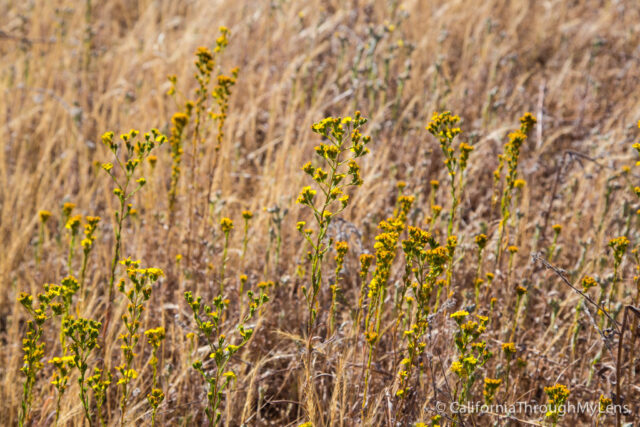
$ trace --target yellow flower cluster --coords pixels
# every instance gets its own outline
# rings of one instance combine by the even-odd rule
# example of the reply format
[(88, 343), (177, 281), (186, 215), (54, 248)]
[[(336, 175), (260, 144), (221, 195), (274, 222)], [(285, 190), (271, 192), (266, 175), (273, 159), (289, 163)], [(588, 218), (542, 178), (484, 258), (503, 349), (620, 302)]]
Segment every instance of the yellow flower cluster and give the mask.
[(609, 240), (608, 246), (612, 248), (614, 252), (615, 257), (620, 260), (626, 251), (629, 244), (629, 239), (625, 236), (619, 236), (621, 237), (614, 238)]
[(50, 211), (44, 210), (40, 210), (39, 212), (39, 216), (40, 220), (42, 223), (46, 223), (49, 218), (50, 218), (52, 214)]
[(585, 293), (591, 288), (596, 286), (597, 284), (596, 280), (592, 277), (590, 276), (586, 276), (582, 278), (581, 282), (583, 289)]
[(469, 314), (470, 313), (464, 310), (460, 310), (453, 313), (449, 316), (453, 319), (459, 324), (461, 324), (462, 320), (468, 316)]
[(448, 139), (450, 141), (461, 132), (460, 128), (456, 126), (460, 119), (460, 117), (456, 115), (452, 115), (448, 110), (442, 113), (434, 112), (430, 121), (426, 128), (429, 132), (439, 139), (441, 144), (446, 144)]
[(65, 228), (69, 230), (72, 234), (77, 235), (81, 223), (82, 217), (81, 215), (75, 215), (71, 217), (70, 217), (65, 225)]
[[(211, 424), (220, 417), (218, 406), (223, 395), (223, 391), (236, 376), (232, 371), (225, 371), (225, 367), (233, 355), (239, 351), (241, 347), (247, 344), (253, 335), (253, 329), (246, 328), (245, 324), (251, 320), (258, 309), (270, 299), (264, 291), (270, 284), (265, 283), (265, 285), (259, 285), (260, 293), (256, 296), (252, 291), (248, 291), (248, 309), (234, 329), (242, 340), (237, 344), (230, 344), (231, 339), (221, 331), (225, 317), (224, 313), (228, 308), (230, 301), (219, 295), (214, 298), (212, 305), (203, 304), (200, 296), (194, 298), (192, 292), (188, 291), (184, 294), (185, 300), (191, 309), (198, 333), (206, 339), (209, 351), (209, 357), (215, 365), (215, 369), (203, 369), (204, 364), (202, 360), (196, 360), (192, 366), (202, 377), (213, 390), (215, 386), (219, 393), (209, 393), (206, 413)], [(197, 334), (191, 333), (187, 335), (192, 341)]]
[(516, 353), (516, 350), (515, 343), (511, 342), (507, 343), (503, 343), (502, 345), (502, 349), (506, 357), (509, 359)]
[(63, 215), (66, 219), (67, 218), (70, 216), (74, 209), (76, 205), (73, 203), (69, 202), (65, 202), (63, 205), (62, 209)]
[(165, 339), (165, 331), (164, 327), (156, 327), (158, 328), (148, 330), (143, 333), (147, 338), (150, 345), (155, 348), (159, 347), (161, 342)]
[(477, 245), (480, 249), (484, 249), (488, 241), (488, 237), (484, 234), (479, 234), (475, 236), (475, 241)]
[(483, 396), (486, 404), (489, 405), (493, 402), (497, 390), (502, 383), (502, 379), (485, 378), (484, 381)]
[(227, 217), (223, 217), (222, 219), (221, 217), (220, 223), (221, 229), (223, 233), (228, 234), (233, 228), (233, 221)]
[[(172, 163), (170, 187), (169, 192), (169, 211), (172, 212), (176, 201), (179, 181), (181, 170), (181, 164), (183, 152), (183, 138), (184, 130), (190, 118), (188, 114), (179, 112), (173, 115), (171, 119), (172, 127), (171, 127), (168, 140), (171, 152)], [(191, 112), (191, 109), (187, 107), (187, 111)]]
[(551, 419), (554, 425), (555, 425), (560, 417), (564, 415), (562, 411), (565, 404), (570, 393), (569, 389), (565, 385), (559, 384), (549, 387), (545, 387), (544, 390), (548, 397), (548, 405), (550, 408), (545, 415), (546, 417)]
[(86, 253), (87, 253), (92, 249), (95, 238), (95, 232), (98, 224), (101, 218), (97, 216), (87, 216), (86, 218), (87, 224), (86, 222), (84, 232), (85, 238), (81, 241), (81, 245)]

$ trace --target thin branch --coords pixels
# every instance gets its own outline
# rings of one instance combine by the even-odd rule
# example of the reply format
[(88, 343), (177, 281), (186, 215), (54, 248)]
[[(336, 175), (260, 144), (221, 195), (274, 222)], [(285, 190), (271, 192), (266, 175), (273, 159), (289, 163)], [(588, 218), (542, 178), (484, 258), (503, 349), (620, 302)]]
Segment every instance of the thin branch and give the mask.
[[(609, 319), (616, 330), (616, 333), (620, 334), (620, 324), (613, 318), (608, 314), (604, 307), (602, 307), (587, 295), (572, 285), (570, 281), (565, 277), (561, 269), (553, 265), (546, 260), (538, 253), (533, 253), (532, 258), (534, 262), (537, 261), (541, 263), (545, 268), (553, 271), (556, 275), (560, 277), (563, 282), (577, 293), (583, 297), (584, 299), (597, 308)], [(598, 331), (603, 335), (605, 334), (598, 328)]]

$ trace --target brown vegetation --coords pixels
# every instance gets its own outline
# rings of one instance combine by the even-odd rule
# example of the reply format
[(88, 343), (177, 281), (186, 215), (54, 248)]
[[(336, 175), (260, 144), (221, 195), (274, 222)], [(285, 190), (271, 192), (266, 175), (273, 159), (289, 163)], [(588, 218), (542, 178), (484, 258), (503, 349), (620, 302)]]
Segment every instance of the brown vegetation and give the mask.
[[(83, 269), (82, 226), (69, 264), (69, 237), (62, 203), (75, 203), (74, 214), (101, 216), (87, 265), (83, 290), (74, 297), (70, 314), (102, 322), (98, 344), (87, 363), (114, 373), (103, 410), (106, 424), (150, 425), (153, 411), (146, 397), (156, 385), (165, 394), (154, 420), (159, 425), (205, 424), (206, 383), (192, 365), (198, 357), (208, 361), (209, 348), (182, 294), (189, 290), (210, 304), (220, 292), (228, 305), (220, 323), (231, 344), (245, 343), (225, 366), (234, 372), (219, 405), (223, 425), (412, 425), (419, 422), (449, 425), (544, 425), (555, 422), (553, 413), (454, 414), (448, 405), (459, 399), (465, 384), (455, 364), (460, 353), (454, 342), (465, 312), (490, 318), (479, 338), (494, 355), (474, 373), (478, 377), (465, 396), (467, 402), (483, 402), (483, 379), (502, 379), (493, 401), (500, 403), (561, 401), (563, 389), (544, 389), (561, 383), (570, 390), (569, 403), (610, 401), (629, 408), (629, 414), (567, 413), (559, 423), (612, 425), (619, 422), (636, 423), (640, 406), (638, 336), (638, 214), (636, 151), (631, 147), (638, 139), (640, 59), (640, 4), (633, 1), (395, 1), (391, 0), (299, 1), (75, 1), (7, 1), (0, 22), (0, 231), (3, 248), (0, 258), (1, 418), (6, 425), (18, 424), (22, 394), (22, 344), (29, 316), (18, 301), (21, 291), (34, 295)], [(343, 268), (336, 269), (334, 244), (324, 258), (316, 321), (309, 327), (309, 307), (301, 290), (312, 282), (307, 245), (295, 225), (302, 220), (317, 233), (310, 209), (295, 203), (301, 188), (313, 182), (301, 169), (323, 140), (310, 127), (325, 117), (351, 115), (358, 109), (368, 121), (361, 131), (371, 137), (370, 154), (359, 160), (363, 185), (347, 189), (349, 205), (326, 229), (330, 239), (349, 242)], [(112, 212), (121, 208), (112, 181), (99, 165), (115, 160), (100, 138), (105, 132), (126, 133), (133, 128), (145, 132), (155, 127), (169, 138), (135, 172), (147, 182), (129, 201), (137, 212), (123, 220), (121, 256), (164, 270), (142, 312), (140, 332), (163, 326), (167, 334), (158, 350), (157, 377), (146, 337), (141, 335), (132, 363), (137, 372), (123, 418), (117, 366), (123, 363), (121, 344), (127, 298), (109, 286), (118, 223)], [(356, 321), (361, 297), (367, 314), (373, 264), (361, 296), (360, 256), (373, 250), (380, 220), (402, 217), (401, 195), (415, 197), (398, 228), (400, 241), (409, 240), (407, 226), (423, 227), (444, 248), (451, 233), (457, 236), (457, 248), (444, 265), (452, 273), (445, 292), (432, 294), (420, 342), (426, 343), (406, 381), (401, 379), (415, 302), (407, 302), (405, 256), (399, 244), (382, 301), (380, 334), (374, 341)], [(439, 141), (425, 129), (435, 111), (447, 110), (461, 117), (455, 151), (464, 140), (473, 148), (460, 182), (453, 233), (447, 227), (453, 202)], [(56, 368), (48, 360), (62, 354), (59, 318), (53, 316), (44, 323), (42, 369), (37, 374), (27, 425), (50, 425), (56, 421), (56, 389), (49, 381)], [(501, 223), (504, 178), (494, 181), (499, 155), (526, 111), (538, 119), (520, 149), (509, 217)], [(200, 127), (196, 130), (197, 101), (194, 54), (202, 45), (214, 52), (209, 90), (228, 84), (230, 95), (204, 97)], [(181, 171), (171, 208), (173, 114), (184, 111), (188, 99), (196, 103), (182, 137)], [(87, 425), (75, 369), (60, 404), (59, 425)], [(269, 302), (256, 301), (255, 316), (244, 323), (254, 334), (245, 340), (233, 327), (251, 310), (245, 291), (268, 294)], [(229, 45), (215, 53), (221, 25), (229, 28)], [(479, 258), (475, 235), (488, 235), (487, 248)], [(88, 410), (98, 425), (96, 401), (90, 390)], [(494, 273), (493, 281), (485, 280), (476, 299), (474, 280)], [(116, 288), (127, 267), (118, 263), (113, 277)], [(433, 204), (442, 205), (442, 213), (429, 224)], [(593, 289), (583, 285), (585, 275), (596, 279)], [(243, 210), (254, 212), (244, 230)], [(42, 223), (41, 210), (51, 211), (51, 217)]]

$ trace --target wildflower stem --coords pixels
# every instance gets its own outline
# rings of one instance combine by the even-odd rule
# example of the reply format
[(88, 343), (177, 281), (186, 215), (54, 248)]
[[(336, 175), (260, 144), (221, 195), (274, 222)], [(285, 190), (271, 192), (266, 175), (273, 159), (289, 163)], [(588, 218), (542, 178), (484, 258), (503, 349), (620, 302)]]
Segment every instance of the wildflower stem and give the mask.
[(39, 265), (40, 261), (41, 254), (45, 231), (44, 221), (40, 221), (39, 227), (38, 240), (36, 245), (35, 254), (35, 261), (36, 267)]
[(228, 256), (228, 252), (229, 236), (230, 232), (225, 230), (224, 235), (224, 241), (222, 258), (222, 262), (220, 276), (220, 295), (224, 294), (225, 280), (226, 265)]
[(518, 294), (514, 311), (514, 317), (510, 334), (509, 341), (513, 343), (515, 335), (516, 332), (519, 315), (521, 302), (523, 297), (521, 294)]
[(248, 243), (249, 237), (248, 233), (249, 229), (249, 219), (245, 218), (244, 227), (244, 233), (243, 238), (242, 251), (240, 260), (240, 264), (244, 266), (244, 261), (247, 250)]
[(64, 393), (59, 392), (56, 399), (56, 412), (54, 424), (56, 427), (58, 424), (61, 406), (61, 401), (63, 394)]
[(477, 267), (474, 281), (475, 293), (475, 302), (476, 306), (479, 306), (480, 287), (481, 283), (479, 279), (482, 271), (483, 252), (483, 248), (480, 248), (478, 252), (477, 261)]
[(505, 402), (509, 402), (509, 390), (510, 370), (510, 359), (508, 356), (507, 360), (505, 372)]
[(84, 385), (85, 381), (86, 367), (86, 363), (84, 369), (80, 368), (80, 376), (78, 381), (80, 388), (80, 396), (85, 416), (90, 426), (92, 423), (91, 416), (89, 408), (88, 399), (86, 395), (86, 389)]
[[(356, 319), (354, 325), (354, 339), (359, 333), (360, 325), (362, 318), (363, 305), (366, 287), (367, 282), (368, 270), (369, 266), (366, 264), (366, 270), (364, 264), (361, 268), (360, 275), (359, 274), (361, 284), (360, 285), (360, 290), (356, 315)], [(369, 257), (368, 263), (370, 264), (373, 258), (371, 255), (366, 254), (362, 255)], [(361, 259), (361, 265), (363, 262), (361, 257)]]
[(72, 275), (73, 273), (72, 266), (72, 262), (75, 250), (76, 237), (76, 233), (72, 231), (71, 235), (69, 248), (68, 255), (67, 268), (68, 266), (68, 274)]
[(80, 295), (81, 301), (84, 301), (84, 286), (86, 273), (86, 269), (87, 267), (89, 254), (85, 251), (83, 258), (82, 266), (81, 270), (80, 279)]
[(115, 217), (116, 221), (116, 225), (114, 229), (115, 237), (115, 243), (113, 257), (111, 263), (111, 267), (109, 279), (109, 301), (113, 302), (113, 294), (115, 279), (115, 275), (117, 264), (120, 258), (121, 246), (121, 238), (123, 223), (126, 213), (126, 202), (125, 197), (129, 182), (130, 177), (127, 173), (127, 178), (124, 187), (118, 197), (120, 203), (120, 207), (119, 211), (116, 211)]
[(368, 347), (369, 347), (368, 355), (366, 364), (364, 382), (363, 397), (361, 415), (361, 421), (364, 422), (365, 416), (365, 411), (368, 399), (368, 392), (370, 375), (371, 365), (373, 353), (373, 344), (370, 343)]

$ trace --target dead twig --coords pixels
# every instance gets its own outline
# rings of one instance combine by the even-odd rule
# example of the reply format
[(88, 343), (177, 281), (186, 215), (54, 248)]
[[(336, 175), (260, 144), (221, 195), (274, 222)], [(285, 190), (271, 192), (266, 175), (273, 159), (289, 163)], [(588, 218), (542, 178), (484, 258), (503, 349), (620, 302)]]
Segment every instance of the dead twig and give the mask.
[[(585, 300), (597, 308), (608, 318), (615, 329), (615, 332), (619, 334), (620, 332), (620, 324), (614, 318), (609, 315), (604, 307), (602, 307), (587, 295), (572, 285), (570, 281), (565, 277), (561, 269), (551, 264), (538, 253), (533, 253), (532, 258), (534, 262), (538, 261), (547, 269), (552, 270), (563, 282), (577, 293), (582, 296)], [(602, 331), (596, 327), (602, 336), (605, 337), (604, 331)], [(587, 311), (591, 317), (591, 313), (587, 310)]]
[[(616, 404), (622, 405), (621, 386), (622, 374), (622, 352), (624, 333), (626, 332), (627, 322), (627, 318), (629, 317), (629, 313), (633, 313), (640, 319), (640, 310), (637, 308), (630, 305), (625, 306), (621, 331), (618, 342), (618, 348), (616, 364), (616, 397), (615, 395)], [(616, 425), (621, 426), (621, 410), (616, 410)]]

